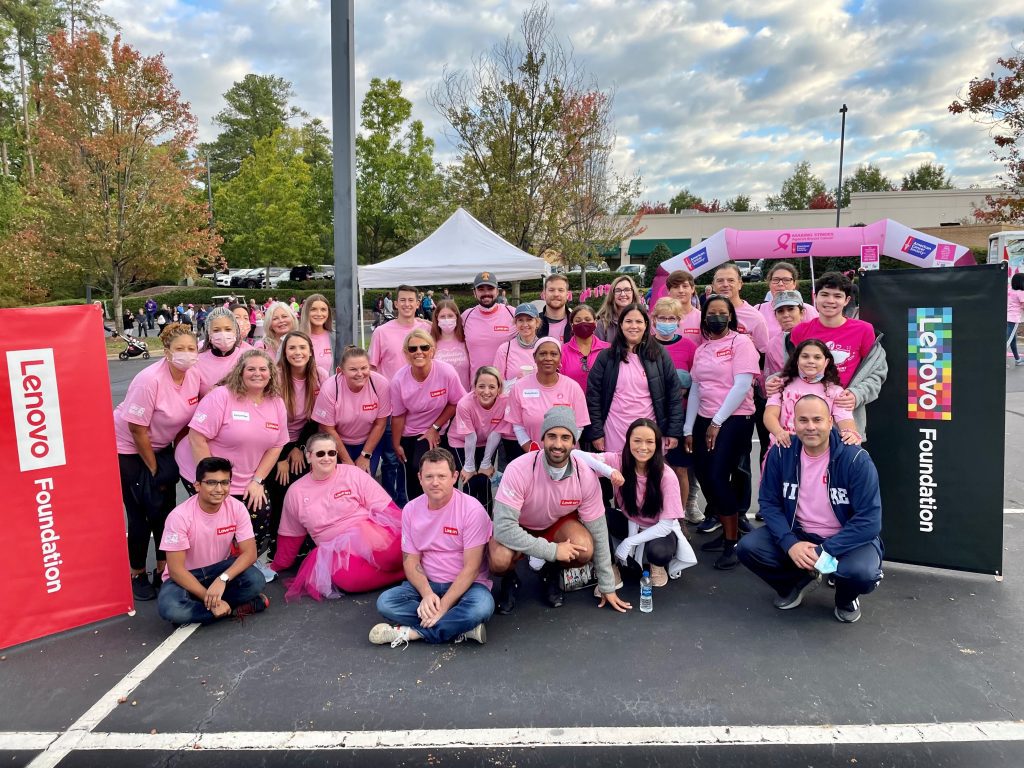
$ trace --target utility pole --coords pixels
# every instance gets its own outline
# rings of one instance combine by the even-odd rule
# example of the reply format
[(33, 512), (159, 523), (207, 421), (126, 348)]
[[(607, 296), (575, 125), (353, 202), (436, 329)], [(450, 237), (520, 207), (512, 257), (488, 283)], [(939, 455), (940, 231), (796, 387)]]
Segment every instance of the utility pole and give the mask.
[(841, 115), (841, 137), (840, 148), (839, 171), (839, 181), (837, 191), (836, 208), (836, 227), (840, 227), (840, 215), (841, 209), (843, 166), (846, 114), (848, 110), (847, 105), (844, 103), (839, 111)]
[(360, 308), (357, 273), (355, 226), (355, 211), (354, 114), (354, 0), (331, 0), (332, 102), (334, 184), (333, 188), (336, 322), (334, 343), (335, 367), (345, 346), (358, 343)]

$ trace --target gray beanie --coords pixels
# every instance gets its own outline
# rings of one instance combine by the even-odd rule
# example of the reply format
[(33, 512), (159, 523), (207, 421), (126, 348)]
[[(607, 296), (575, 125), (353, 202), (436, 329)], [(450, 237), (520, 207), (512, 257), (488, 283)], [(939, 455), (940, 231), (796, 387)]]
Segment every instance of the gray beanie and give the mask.
[(573, 436), (574, 440), (578, 441), (580, 433), (576, 423), (575, 414), (572, 408), (565, 406), (554, 406), (545, 413), (542, 425), (541, 437), (542, 441), (544, 436), (550, 429), (562, 427), (568, 430)]

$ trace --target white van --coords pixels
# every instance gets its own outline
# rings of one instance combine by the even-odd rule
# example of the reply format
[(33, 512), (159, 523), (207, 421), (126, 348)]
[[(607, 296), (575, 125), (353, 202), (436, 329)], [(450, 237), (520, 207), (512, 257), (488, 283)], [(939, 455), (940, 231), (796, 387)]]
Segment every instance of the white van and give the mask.
[(991, 264), (997, 264), (1003, 261), (1007, 262), (1011, 276), (1024, 270), (1024, 230), (1018, 231), (1008, 231), (998, 232), (990, 235), (987, 262)]

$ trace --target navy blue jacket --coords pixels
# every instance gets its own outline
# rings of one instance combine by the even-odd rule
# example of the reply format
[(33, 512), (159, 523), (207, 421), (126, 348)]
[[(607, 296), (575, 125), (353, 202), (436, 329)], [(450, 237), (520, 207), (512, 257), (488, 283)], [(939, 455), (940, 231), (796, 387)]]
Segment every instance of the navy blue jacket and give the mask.
[[(882, 513), (877, 472), (869, 454), (863, 448), (842, 444), (837, 428), (833, 428), (829, 440), (828, 493), (832, 509), (843, 528), (820, 544), (825, 551), (837, 558), (867, 543), (875, 542), (881, 556), (882, 546), (879, 536), (882, 522)], [(759, 490), (759, 509), (774, 539), (786, 552), (801, 539), (793, 533), (799, 488), (802, 444), (794, 435), (789, 449), (775, 443), (767, 454)]]

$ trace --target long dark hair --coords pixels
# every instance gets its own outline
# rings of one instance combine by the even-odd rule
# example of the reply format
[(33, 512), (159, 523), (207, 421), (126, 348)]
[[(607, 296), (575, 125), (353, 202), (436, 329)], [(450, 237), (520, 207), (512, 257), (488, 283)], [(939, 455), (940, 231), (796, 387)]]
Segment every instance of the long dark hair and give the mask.
[[(663, 502), (661, 484), (665, 466), (662, 445), (662, 433), (654, 421), (645, 418), (641, 418), (634, 421), (629, 427), (626, 433), (621, 462), (622, 472), (625, 482), (619, 491), (624, 511), (628, 515), (646, 520), (656, 521), (662, 510)], [(633, 456), (629, 446), (632, 433), (639, 427), (647, 427), (655, 433), (655, 452), (646, 464), (646, 485), (642, 507), (638, 509), (637, 500), (637, 477), (636, 460)]]
[(800, 376), (798, 362), (802, 350), (809, 346), (814, 346), (822, 352), (826, 360), (826, 365), (822, 382), (827, 393), (829, 383), (840, 387), (840, 379), (838, 369), (831, 351), (823, 342), (817, 339), (807, 339), (799, 343), (779, 374), (784, 386)]
[(635, 303), (625, 306), (618, 316), (617, 321), (619, 330), (614, 337), (610, 347), (606, 353), (611, 355), (612, 359), (621, 362), (625, 362), (629, 352), (629, 347), (624, 335), (621, 331), (622, 321), (627, 313), (635, 310), (641, 314), (645, 322), (645, 329), (642, 337), (635, 350), (638, 356), (645, 357), (653, 361), (658, 359), (662, 348), (656, 344), (649, 344), (651, 325), (650, 318), (643, 306)]
[(725, 296), (718, 294), (713, 294), (708, 296), (701, 309), (701, 318), (700, 327), (702, 339), (710, 339), (710, 333), (706, 321), (708, 307), (712, 302), (717, 300), (724, 301), (728, 307), (730, 319), (728, 326), (729, 330), (738, 331), (738, 320), (735, 308), (731, 301)]
[(308, 417), (312, 412), (319, 389), (322, 385), (311, 340), (307, 333), (297, 330), (288, 332), (282, 338), (280, 344), (280, 357), (277, 363), (281, 379), (282, 398), (285, 402), (287, 412), (289, 416), (298, 415), (295, 408), (297, 404), (292, 367), (286, 358), (285, 352), (289, 339), (298, 338), (306, 342), (309, 348), (310, 356), (302, 372), (302, 377), (305, 381), (305, 400), (302, 413)]

